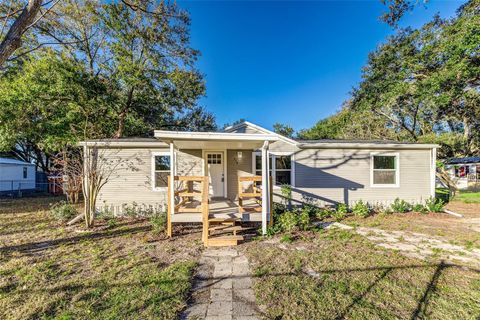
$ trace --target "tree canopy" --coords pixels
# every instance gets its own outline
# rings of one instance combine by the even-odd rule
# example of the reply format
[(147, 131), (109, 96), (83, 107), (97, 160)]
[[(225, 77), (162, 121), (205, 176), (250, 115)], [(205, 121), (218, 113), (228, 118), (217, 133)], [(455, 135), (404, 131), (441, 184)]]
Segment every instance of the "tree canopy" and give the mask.
[[(42, 169), (47, 170), (49, 155), (84, 138), (114, 138), (151, 135), (154, 129), (197, 130), (212, 130), (216, 128), (215, 117), (198, 104), (198, 99), (205, 94), (205, 83), (202, 76), (194, 66), (200, 52), (190, 47), (189, 28), (190, 22), (188, 14), (174, 3), (153, 0), (102, 2), (91, 0), (62, 0), (50, 8), (52, 14), (44, 15), (41, 20), (36, 22), (25, 38), (26, 44), (16, 52), (20, 57), (6, 63), (0, 79), (0, 151), (9, 152), (27, 161), (33, 157)], [(47, 39), (55, 39), (60, 44), (37, 48), (36, 44)]]
[(299, 137), (308, 138), (347, 138), (392, 139), (401, 141), (436, 142), (442, 145), (442, 156), (463, 155), (467, 156), (480, 152), (480, 138), (478, 134), (480, 123), (480, 1), (472, 0), (459, 8), (455, 18), (447, 20), (437, 17), (419, 29), (401, 29), (369, 55), (368, 61), (362, 72), (362, 82), (352, 91), (351, 98), (337, 114), (320, 122), (312, 128), (301, 132)]

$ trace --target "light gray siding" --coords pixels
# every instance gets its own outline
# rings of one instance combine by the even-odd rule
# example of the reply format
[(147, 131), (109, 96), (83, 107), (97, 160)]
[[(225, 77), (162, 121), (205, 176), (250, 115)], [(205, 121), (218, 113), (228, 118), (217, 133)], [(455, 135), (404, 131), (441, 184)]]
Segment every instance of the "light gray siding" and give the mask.
[[(351, 204), (359, 200), (367, 201), (372, 204), (378, 203), (385, 204), (392, 202), (396, 197), (415, 203), (424, 201), (431, 196), (431, 167), (430, 150), (383, 150), (347, 149), (304, 149), (295, 154), (295, 185), (293, 197), (297, 202), (302, 202), (307, 198), (316, 201), (319, 205), (341, 203), (345, 202)], [(399, 153), (399, 187), (371, 187), (370, 166), (371, 153)]]
[[(238, 199), (238, 177), (245, 176), (252, 176), (252, 151), (248, 150), (227, 150), (227, 195), (229, 199), (234, 200)], [(236, 152), (242, 152), (242, 156), (240, 160)]]
[(107, 184), (101, 189), (97, 205), (113, 207), (115, 212), (121, 211), (121, 205), (126, 204), (130, 205), (134, 202), (140, 205), (146, 205), (159, 206), (164, 204), (166, 199), (166, 192), (160, 191), (154, 191), (152, 187), (152, 152), (168, 151), (168, 149), (156, 148), (152, 149), (146, 148), (133, 148), (113, 149), (99, 150), (101, 156), (108, 162), (114, 165), (122, 161), (122, 167), (118, 167), (112, 175)]
[[(98, 205), (100, 207), (108, 206), (120, 214), (122, 205), (130, 205), (134, 202), (141, 206), (148, 206), (163, 207), (166, 202), (166, 190), (153, 190), (152, 185), (152, 152), (169, 152), (169, 150), (164, 148), (131, 148), (115, 149), (111, 149), (104, 149), (99, 153), (104, 159), (114, 165), (120, 161), (124, 164), (118, 167), (112, 175), (108, 182), (102, 189), (99, 196)], [(202, 170), (203, 163), (201, 150), (179, 150), (177, 153), (177, 173), (180, 175), (202, 175)]]

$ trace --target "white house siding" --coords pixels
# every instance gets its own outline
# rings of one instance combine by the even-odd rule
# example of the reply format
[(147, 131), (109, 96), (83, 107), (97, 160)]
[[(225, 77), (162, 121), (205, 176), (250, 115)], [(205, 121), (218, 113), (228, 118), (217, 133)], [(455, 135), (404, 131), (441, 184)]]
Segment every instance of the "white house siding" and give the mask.
[[(354, 149), (303, 149), (295, 154), (295, 187), (293, 193), (293, 197), (297, 204), (304, 201), (307, 197), (321, 205), (347, 202), (352, 205), (355, 201), (362, 200), (374, 204), (389, 204), (397, 197), (413, 203), (423, 202), (431, 196), (431, 168), (430, 149), (420, 150), (376, 150)], [(370, 176), (370, 153), (383, 153), (399, 153), (399, 164), (400, 170), (399, 187), (371, 187)]]
[[(245, 176), (252, 176), (252, 150), (227, 150), (227, 195), (229, 199), (234, 200), (238, 200), (238, 178)], [(241, 159), (238, 155), (238, 152), (242, 152)], [(245, 182), (245, 188), (247, 185)]]
[[(30, 190), (35, 189), (36, 185), (36, 173), (35, 166), (31, 164), (27, 164), (23, 165), (19, 164), (0, 164), (0, 192), (16, 191), (21, 190)], [(25, 166), (27, 169), (27, 177), (25, 180), (23, 177), (23, 171)]]

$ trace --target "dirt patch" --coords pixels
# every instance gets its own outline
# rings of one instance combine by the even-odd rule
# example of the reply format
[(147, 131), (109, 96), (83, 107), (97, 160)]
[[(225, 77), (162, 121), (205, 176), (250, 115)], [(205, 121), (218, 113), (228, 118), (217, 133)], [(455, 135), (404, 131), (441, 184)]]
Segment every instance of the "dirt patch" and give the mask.
[(344, 220), (343, 223), (353, 226), (375, 228), (384, 230), (401, 231), (424, 234), (430, 236), (436, 237), (446, 242), (463, 246), (469, 249), (473, 248), (480, 249), (480, 204), (467, 204), (457, 201), (448, 204), (447, 208), (452, 211), (462, 214), (463, 218), (457, 217), (443, 213), (430, 213), (426, 214), (418, 213), (397, 213), (384, 215), (378, 214), (366, 218), (350, 217)]

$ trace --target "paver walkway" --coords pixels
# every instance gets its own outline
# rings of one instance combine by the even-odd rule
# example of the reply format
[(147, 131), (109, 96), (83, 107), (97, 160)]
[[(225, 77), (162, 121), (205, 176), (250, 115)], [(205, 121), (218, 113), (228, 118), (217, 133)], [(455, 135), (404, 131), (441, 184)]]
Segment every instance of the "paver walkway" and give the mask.
[(207, 248), (204, 252), (200, 261), (197, 278), (194, 284), (193, 303), (186, 309), (181, 318), (184, 319), (217, 319), (248, 320), (259, 319), (259, 312), (255, 302), (255, 297), (253, 292), (248, 260), (243, 254), (239, 254), (236, 248), (222, 247), (220, 248)]
[(353, 230), (376, 244), (384, 248), (397, 250), (406, 256), (423, 259), (427, 259), (434, 256), (450, 263), (462, 262), (467, 264), (480, 265), (480, 249), (468, 249), (459, 245), (449, 243), (439, 238), (433, 236), (412, 232), (384, 230), (376, 228), (364, 227), (358, 227), (354, 228), (340, 223), (335, 222), (325, 227), (329, 228), (334, 227)]

